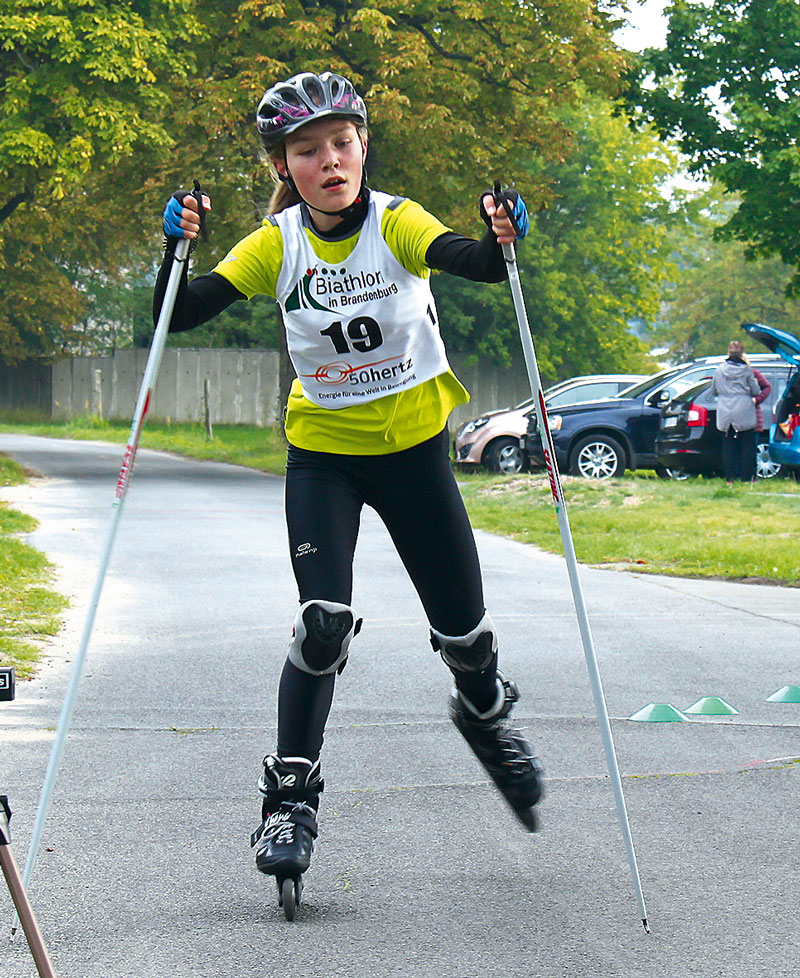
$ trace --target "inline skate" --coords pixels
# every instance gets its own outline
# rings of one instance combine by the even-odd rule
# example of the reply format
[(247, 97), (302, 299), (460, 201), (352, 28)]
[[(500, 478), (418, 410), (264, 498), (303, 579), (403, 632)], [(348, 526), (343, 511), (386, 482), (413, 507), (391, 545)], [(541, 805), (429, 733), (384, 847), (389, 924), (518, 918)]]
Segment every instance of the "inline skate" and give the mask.
[(284, 758), (268, 754), (264, 759), (264, 770), (257, 783), (262, 800), (261, 826), (251, 835), (251, 847), (255, 848), (256, 867), (262, 873), (275, 877), (278, 893), (278, 903), (289, 921), (294, 920), (303, 891), (303, 875), (309, 867), (315, 840), (318, 834), (317, 815), (320, 794), (325, 786), (320, 774), (319, 762), (297, 757)]
[(538, 821), (535, 807), (543, 795), (543, 765), (533, 754), (532, 749), (523, 735), (506, 719), (520, 696), (516, 684), (498, 673), (498, 698), (491, 710), (484, 714), (478, 714), (464, 696), (455, 689), (451, 693), (449, 706), (451, 719), (523, 825), (531, 832), (538, 830)]

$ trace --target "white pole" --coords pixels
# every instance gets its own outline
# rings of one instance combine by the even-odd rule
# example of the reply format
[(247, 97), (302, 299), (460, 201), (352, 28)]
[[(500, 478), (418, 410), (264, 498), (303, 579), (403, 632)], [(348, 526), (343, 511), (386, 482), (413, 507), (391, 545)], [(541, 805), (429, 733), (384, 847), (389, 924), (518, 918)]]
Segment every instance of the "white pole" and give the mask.
[[(23, 885), (27, 887), (33, 871), (55, 781), (75, 703), (76, 697), (98, 605), (138, 447), (141, 431), (148, 412), (166, 341), (183, 268), (189, 253), (190, 238), (178, 240), (158, 322), (153, 338), (115, 491), (110, 522), (78, 650), (75, 656), (62, 707), (39, 801), (38, 808), (23, 874)], [(16, 931), (19, 918), (15, 915), (12, 925), (12, 938)]]
[(539, 430), (566, 561), (597, 716), (634, 887), (644, 929), (649, 933), (647, 914), (626, 807), (605, 697), (578, 570), (578, 565), (546, 410), (535, 351), (521, 287), (515, 253), (513, 244), (504, 244), (502, 248), (507, 267), (513, 302), (517, 318), (527, 371), (534, 401)]

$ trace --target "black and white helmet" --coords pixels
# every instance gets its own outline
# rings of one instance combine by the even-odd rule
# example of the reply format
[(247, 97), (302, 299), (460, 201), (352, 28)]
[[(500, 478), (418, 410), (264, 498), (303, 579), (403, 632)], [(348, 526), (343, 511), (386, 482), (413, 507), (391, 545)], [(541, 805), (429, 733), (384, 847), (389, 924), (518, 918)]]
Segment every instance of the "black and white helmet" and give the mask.
[(288, 135), (310, 122), (329, 116), (349, 118), (358, 124), (367, 125), (367, 112), (365, 104), (350, 82), (341, 75), (327, 71), (319, 75), (311, 72), (303, 72), (273, 86), (267, 90), (261, 99), (257, 111), (256, 127), (267, 150), (272, 150)]

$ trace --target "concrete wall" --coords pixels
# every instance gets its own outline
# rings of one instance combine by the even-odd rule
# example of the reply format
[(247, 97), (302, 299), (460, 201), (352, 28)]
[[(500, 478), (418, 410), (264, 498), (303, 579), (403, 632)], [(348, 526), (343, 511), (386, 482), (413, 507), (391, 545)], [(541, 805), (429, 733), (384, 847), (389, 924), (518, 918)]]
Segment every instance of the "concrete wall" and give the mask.
[[(278, 404), (278, 352), (273, 350), (199, 350), (178, 348), (164, 351), (150, 411), (150, 418), (178, 421), (201, 421), (204, 416), (204, 381), (208, 379), (210, 418), (213, 423), (269, 425), (275, 423), (281, 415)], [(53, 366), (52, 413), (54, 418), (67, 418), (82, 414), (100, 414), (104, 417), (130, 419), (133, 414), (149, 351), (144, 349), (117, 351), (113, 357), (91, 357), (60, 361)]]
[(470, 393), (471, 397), (470, 402), (455, 409), (450, 420), (450, 430), (454, 430), (462, 423), (488, 411), (506, 407), (512, 407), (530, 397), (531, 393), (527, 373), (521, 353), (508, 369), (481, 362), (468, 366), (463, 365), (467, 357), (451, 356), (449, 359), (454, 372)]
[[(202, 421), (204, 416), (204, 381), (208, 381), (211, 423), (268, 425), (278, 422), (284, 407), (279, 402), (279, 352), (272, 350), (175, 349), (165, 349), (149, 417), (177, 421)], [(32, 363), (0, 369), (0, 408), (37, 410), (63, 420), (80, 415), (99, 415), (105, 418), (131, 420), (149, 352), (144, 349), (118, 350), (113, 357), (86, 357), (60, 361), (51, 366)], [(451, 429), (483, 412), (516, 404), (529, 396), (527, 376), (521, 360), (506, 370), (482, 363), (464, 366), (465, 357), (450, 357), (454, 371), (473, 396), (471, 402), (456, 409), (450, 420)]]
[(0, 411), (31, 412), (35, 414), (48, 415), (51, 409), (52, 391), (52, 370), (50, 366), (36, 361), (27, 361), (12, 367), (4, 364), (0, 364)]

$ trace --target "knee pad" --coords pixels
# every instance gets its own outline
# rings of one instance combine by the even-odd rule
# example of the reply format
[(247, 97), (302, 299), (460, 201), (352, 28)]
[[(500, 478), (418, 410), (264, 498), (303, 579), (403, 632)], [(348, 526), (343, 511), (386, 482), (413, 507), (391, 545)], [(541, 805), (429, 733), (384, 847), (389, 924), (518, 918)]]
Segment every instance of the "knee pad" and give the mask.
[(313, 600), (302, 604), (295, 619), (293, 635), (288, 654), (289, 661), (304, 672), (317, 676), (341, 672), (346, 662), (350, 642), (360, 629), (361, 619), (356, 620), (352, 609), (348, 605), (322, 600)]
[(489, 615), (485, 613), (478, 625), (469, 634), (462, 636), (447, 636), (431, 628), (431, 644), (451, 670), (459, 672), (482, 672), (490, 666), (497, 649), (497, 640), (493, 623)]

